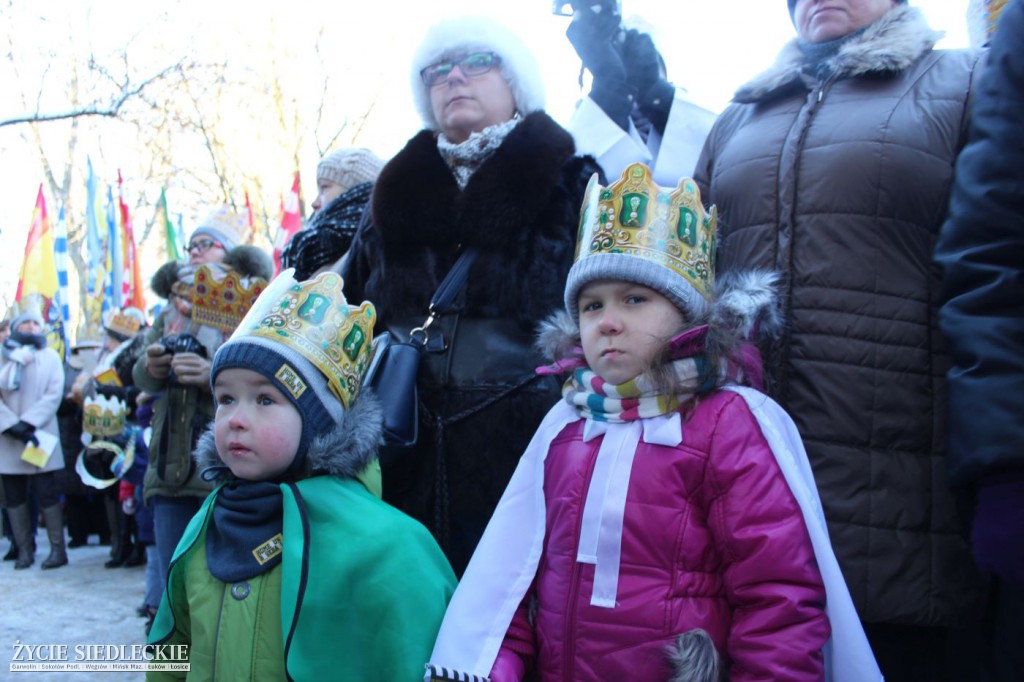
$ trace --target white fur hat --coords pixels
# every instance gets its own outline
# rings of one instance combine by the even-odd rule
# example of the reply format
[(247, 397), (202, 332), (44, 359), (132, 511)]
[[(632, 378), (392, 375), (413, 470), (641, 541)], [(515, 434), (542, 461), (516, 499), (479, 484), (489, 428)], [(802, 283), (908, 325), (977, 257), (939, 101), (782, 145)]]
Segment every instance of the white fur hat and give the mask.
[(538, 64), (524, 43), (506, 27), (491, 19), (480, 17), (464, 17), (442, 21), (429, 28), (424, 39), (413, 56), (411, 79), (414, 101), (425, 127), (431, 130), (440, 130), (440, 125), (433, 113), (428, 88), (421, 79), (420, 72), (425, 68), (449, 56), (455, 56), (474, 51), (491, 51), (501, 57), (500, 71), (512, 90), (518, 112), (523, 115), (543, 110), (545, 103), (543, 82)]

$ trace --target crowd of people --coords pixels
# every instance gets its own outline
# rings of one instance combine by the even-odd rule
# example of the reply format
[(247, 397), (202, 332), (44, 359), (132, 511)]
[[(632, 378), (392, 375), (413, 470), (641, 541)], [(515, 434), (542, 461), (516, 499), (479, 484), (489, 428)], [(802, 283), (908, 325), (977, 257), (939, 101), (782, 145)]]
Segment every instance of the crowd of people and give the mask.
[[(216, 207), (190, 234), (187, 262), (167, 262), (150, 281), (163, 304), (154, 319), (130, 307), (106, 315), (102, 340), (79, 340), (64, 363), (46, 344), (43, 319), (23, 309), (0, 325), (0, 467), (5, 525), (15, 570), (33, 567), (40, 522), (51, 546), (41, 569), (65, 568), (93, 532), (112, 546), (108, 567), (144, 565), (146, 633), (152, 646), (186, 644), (192, 672), (209, 679), (564, 680), (1024, 680), (1024, 478), (1018, 398), (1024, 376), (1022, 134), (1024, 1), (973, 3), (989, 29), (975, 48), (942, 51), (920, 11), (904, 0), (787, 0), (797, 37), (715, 117), (675, 87), (650, 35), (623, 25), (616, 2), (580, 3), (566, 34), (593, 81), (567, 128), (547, 116), (540, 68), (521, 40), (501, 24), (477, 16), (443, 20), (428, 29), (410, 64), (413, 98), (424, 127), (389, 161), (364, 148), (339, 148), (320, 159), (312, 216), (282, 251), (280, 276), (267, 253), (243, 242), (243, 217)], [(415, 437), (399, 443), (388, 431), (398, 389), (412, 396)], [(414, 387), (379, 381), (400, 349), (415, 349)]]

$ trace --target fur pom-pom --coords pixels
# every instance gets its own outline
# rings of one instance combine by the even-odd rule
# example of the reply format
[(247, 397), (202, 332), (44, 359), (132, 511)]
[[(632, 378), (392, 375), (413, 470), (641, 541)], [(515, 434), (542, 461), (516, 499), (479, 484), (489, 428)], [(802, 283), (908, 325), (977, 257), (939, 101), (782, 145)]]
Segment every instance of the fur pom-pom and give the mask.
[(713, 318), (717, 323), (734, 331), (739, 338), (746, 340), (756, 340), (754, 336), (766, 336), (773, 339), (782, 329), (782, 317), (779, 309), (776, 290), (778, 276), (775, 272), (760, 270), (753, 270), (727, 274), (719, 278), (716, 287), (718, 293), (714, 306)]
[(223, 261), (224, 265), (230, 267), (245, 276), (254, 277), (260, 277), (269, 281), (274, 277), (274, 266), (272, 258), (263, 250), (257, 247), (248, 245), (241, 245), (231, 250), (225, 257)]
[(675, 643), (667, 648), (673, 672), (670, 682), (718, 682), (721, 678), (721, 665), (719, 656), (713, 642), (707, 632), (700, 628), (696, 628), (680, 635), (676, 638)]
[(161, 298), (168, 299), (170, 295), (172, 287), (178, 280), (178, 271), (184, 265), (177, 261), (169, 261), (160, 267), (152, 277), (150, 283), (151, 289)]
[(534, 348), (546, 359), (555, 361), (571, 357), (575, 354), (574, 350), (580, 346), (580, 337), (579, 328), (566, 311), (558, 310), (544, 320), (540, 322)]

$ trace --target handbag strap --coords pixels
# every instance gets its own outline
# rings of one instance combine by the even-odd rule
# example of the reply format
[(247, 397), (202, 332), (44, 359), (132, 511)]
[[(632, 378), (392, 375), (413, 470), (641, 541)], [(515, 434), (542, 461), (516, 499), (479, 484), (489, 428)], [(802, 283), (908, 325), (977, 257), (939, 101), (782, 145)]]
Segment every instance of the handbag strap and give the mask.
[(444, 315), (450, 310), (455, 299), (464, 287), (467, 280), (469, 271), (479, 254), (478, 248), (470, 247), (462, 251), (458, 258), (438, 287), (429, 304), (429, 314), (423, 325), (410, 331), (410, 342), (421, 348), (425, 347), (429, 337), (427, 330), (434, 320)]

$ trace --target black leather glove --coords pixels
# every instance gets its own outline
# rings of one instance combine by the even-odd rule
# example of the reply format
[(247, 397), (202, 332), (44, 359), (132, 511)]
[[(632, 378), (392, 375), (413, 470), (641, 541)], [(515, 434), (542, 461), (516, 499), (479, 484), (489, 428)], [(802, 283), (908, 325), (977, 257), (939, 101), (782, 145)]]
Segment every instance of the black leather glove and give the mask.
[(31, 443), (38, 446), (39, 442), (35, 435), (35, 427), (27, 422), (21, 420), (4, 431), (3, 433), (26, 444)]
[(664, 133), (674, 94), (674, 87), (661, 76), (661, 59), (649, 35), (632, 29), (625, 33), (623, 44), (623, 58), (627, 74), (627, 81), (637, 92), (637, 104), (643, 113), (651, 122), (660, 135)]
[(596, 12), (590, 7), (577, 10), (565, 33), (585, 66), (595, 78), (610, 79), (625, 81), (626, 71), (622, 56), (621, 47), (616, 40), (621, 20), (620, 15), (608, 7), (602, 6), (601, 11)]

